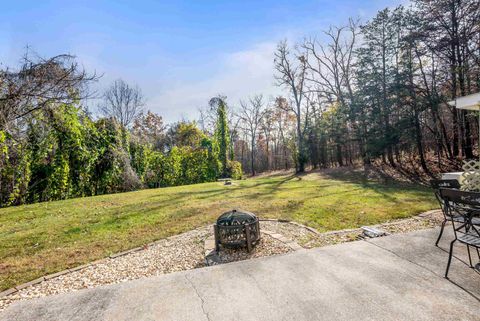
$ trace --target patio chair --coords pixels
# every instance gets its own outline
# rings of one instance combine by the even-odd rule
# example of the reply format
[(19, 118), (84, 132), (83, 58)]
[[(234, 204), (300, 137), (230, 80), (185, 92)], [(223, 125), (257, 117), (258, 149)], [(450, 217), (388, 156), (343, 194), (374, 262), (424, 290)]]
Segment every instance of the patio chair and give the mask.
[(448, 278), (448, 274), (453, 254), (453, 249), (454, 243), (458, 241), (461, 243), (466, 245), (468, 254), (470, 267), (474, 268), (472, 261), (470, 250), (470, 246), (476, 248), (478, 257), (480, 260), (480, 254), (479, 250), (480, 246), (480, 227), (473, 223), (473, 219), (480, 215), (480, 193), (476, 192), (469, 192), (451, 189), (440, 188), (440, 196), (445, 202), (446, 214), (451, 217), (463, 217), (463, 223), (455, 219), (451, 219), (455, 239), (450, 243), (449, 257), (445, 274), (445, 278)]
[(441, 225), (441, 229), (435, 244), (437, 246), (443, 234), (445, 224), (453, 219), (463, 219), (463, 217), (453, 218), (447, 215), (445, 207), (445, 201), (441, 198), (439, 189), (442, 188), (460, 189), (460, 185), (458, 181), (454, 179), (449, 179), (447, 180), (431, 180), (430, 183), (431, 186), (434, 190), (435, 196), (441, 208), (444, 219)]

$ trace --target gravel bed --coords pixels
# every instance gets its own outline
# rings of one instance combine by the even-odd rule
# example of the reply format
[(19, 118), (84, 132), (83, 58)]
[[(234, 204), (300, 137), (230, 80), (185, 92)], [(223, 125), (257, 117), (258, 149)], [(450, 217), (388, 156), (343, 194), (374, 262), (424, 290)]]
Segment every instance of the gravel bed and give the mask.
[[(261, 221), (261, 227), (274, 232), (281, 234), (294, 241), (305, 248), (309, 248), (320, 247), (362, 239), (362, 230), (358, 229), (335, 231), (317, 234), (309, 230), (298, 225), (286, 222), (268, 221)], [(411, 218), (397, 220), (373, 226), (390, 234), (403, 233), (430, 228), (437, 226), (442, 222), (443, 217), (440, 211), (431, 211), (425, 213), (420, 216), (416, 216)]]
[(286, 222), (270, 221), (260, 221), (260, 228), (280, 234), (291, 240), (296, 242), (300, 245), (303, 246), (307, 243), (313, 238), (319, 235), (311, 231), (298, 225)]
[(435, 227), (439, 225), (443, 219), (442, 220), (438, 220), (434, 217), (423, 218), (416, 217), (408, 219), (404, 219), (397, 221), (380, 225), (380, 228), (390, 234), (403, 233)]
[(265, 221), (261, 221), (261, 227), (274, 232), (281, 234), (290, 239), (296, 242), (304, 248), (311, 248), (318, 247), (351, 241), (358, 239), (361, 234), (361, 230), (358, 229), (353, 232), (349, 231), (344, 231), (321, 233), (317, 234), (301, 226), (287, 222)]
[[(421, 217), (417, 216), (405, 219), (400, 219), (372, 226), (384, 231), (388, 234), (406, 233), (435, 227), (440, 225), (443, 220), (443, 215), (439, 212), (432, 212), (427, 215)], [(363, 238), (363, 231), (360, 229), (355, 229), (349, 231), (329, 232), (321, 234), (311, 238), (308, 242), (301, 245), (307, 248), (318, 247), (335, 244), (358, 240)]]
[(252, 250), (250, 253), (245, 249), (234, 250), (230, 249), (221, 249), (218, 253), (218, 258), (220, 263), (226, 263), (254, 258), (269, 256), (287, 253), (293, 251), (290, 247), (278, 240), (277, 240), (269, 235), (263, 233), (259, 242)]
[(362, 231), (360, 230), (351, 231), (334, 233), (322, 233), (311, 238), (305, 243), (301, 245), (306, 248), (310, 248), (321, 247), (331, 245), (348, 242), (357, 240), (361, 239)]

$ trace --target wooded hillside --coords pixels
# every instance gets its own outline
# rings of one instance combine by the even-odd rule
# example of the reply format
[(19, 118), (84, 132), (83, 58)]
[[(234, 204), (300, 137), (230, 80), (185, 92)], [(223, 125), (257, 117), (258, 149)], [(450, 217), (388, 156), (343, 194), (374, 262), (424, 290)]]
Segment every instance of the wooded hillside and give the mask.
[[(255, 97), (250, 104), (252, 110), (261, 109), (256, 115), (261, 115), (257, 132), (250, 128), (255, 112), (249, 112), (250, 117), (240, 116), (240, 132), (236, 150), (244, 168), (252, 171), (252, 165), (258, 170), (277, 169), (290, 166), (284, 155), (290, 154), (298, 171), (302, 171), (307, 164), (316, 167), (332, 167), (356, 164), (368, 165), (378, 160), (382, 163), (394, 168), (407, 166), (411, 170), (428, 175), (458, 167), (462, 160), (474, 157), (478, 136), (477, 113), (458, 110), (446, 104), (448, 100), (480, 91), (480, 2), (475, 0), (451, 0), (429, 1), (418, 0), (407, 6), (383, 10), (370, 20), (365, 22), (352, 19), (346, 24), (332, 27), (320, 33), (314, 38), (307, 38), (296, 43), (280, 42), (275, 53), (276, 82), (285, 90), (285, 94), (260, 109)], [(246, 160), (245, 145), (249, 145), (257, 161)]]

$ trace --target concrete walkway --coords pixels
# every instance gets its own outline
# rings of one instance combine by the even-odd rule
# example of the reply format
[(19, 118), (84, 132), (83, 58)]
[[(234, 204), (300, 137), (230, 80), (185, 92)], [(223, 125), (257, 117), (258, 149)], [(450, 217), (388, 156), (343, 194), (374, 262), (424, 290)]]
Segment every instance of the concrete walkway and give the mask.
[(230, 320), (480, 320), (480, 275), (461, 262), (467, 260), (466, 252), (460, 245), (455, 249), (459, 257), (452, 264), (450, 281), (443, 278), (447, 257), (446, 249), (451, 235), (445, 234), (439, 249), (433, 246), (438, 229), (385, 237), (367, 241), (361, 241), (310, 250), (303, 250), (286, 255), (252, 260), (176, 273), (40, 299), (16, 303), (0, 315), (0, 320)]

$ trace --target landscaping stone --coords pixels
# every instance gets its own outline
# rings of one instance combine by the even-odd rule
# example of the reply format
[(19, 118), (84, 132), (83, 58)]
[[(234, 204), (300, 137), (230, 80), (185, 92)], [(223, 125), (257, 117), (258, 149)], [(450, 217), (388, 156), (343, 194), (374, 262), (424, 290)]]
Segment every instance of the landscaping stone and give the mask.
[(47, 275), (45, 277), (44, 276), (45, 280), (47, 280), (58, 277), (60, 276), (71, 272), (71, 270), (67, 270), (69, 269), (55, 273)]
[(81, 270), (86, 268), (90, 266), (92, 264), (90, 263), (82, 265), (81, 265), (67, 270), (70, 272), (73, 272)]
[(269, 235), (270, 234), (263, 233), (261, 238), (257, 245), (253, 248), (251, 252), (248, 252), (246, 248), (234, 249), (222, 248), (214, 257), (210, 256), (209, 261), (209, 265), (215, 265), (219, 264), (245, 260), (249, 259), (287, 253), (294, 250), (289, 246), (283, 242)]
[(138, 247), (125, 251), (110, 255), (109, 258), (111, 258), (111, 259), (126, 255), (131, 253), (139, 251), (145, 248), (143, 247)]
[(212, 252), (215, 252), (215, 240), (213, 235), (211, 236), (205, 240), (204, 247), (205, 256), (208, 256), (212, 254)]
[(15, 287), (16, 290), (19, 291), (21, 290), (29, 287), (40, 283), (44, 281), (46, 279), (43, 277), (41, 277), (34, 280), (30, 281), (26, 283), (24, 283)]
[(14, 293), (18, 291), (17, 290), (16, 288), (10, 288), (12, 289), (8, 289), (2, 292), (0, 292), (0, 298)]
[[(290, 239), (289, 239), (282, 235), (278, 233), (274, 233), (270, 231), (266, 230), (262, 230), (262, 233), (270, 236), (279, 241), (283, 243), (289, 247), (293, 250), (297, 250), (304, 249), (294, 241)], [(285, 224), (287, 223), (282, 223)]]
[(361, 227), (364, 236), (371, 238), (386, 236), (387, 234), (386, 232), (376, 228), (367, 226), (362, 226), (364, 227)]

